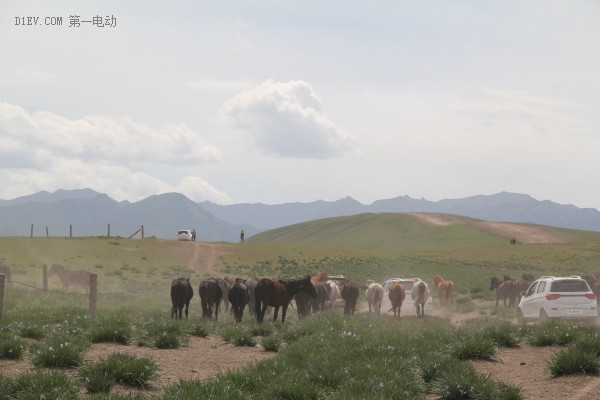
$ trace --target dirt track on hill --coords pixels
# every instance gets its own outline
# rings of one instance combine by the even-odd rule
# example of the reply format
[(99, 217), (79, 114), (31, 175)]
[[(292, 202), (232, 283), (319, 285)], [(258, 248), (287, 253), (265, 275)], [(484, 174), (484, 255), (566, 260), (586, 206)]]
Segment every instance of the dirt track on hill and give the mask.
[(546, 227), (526, 224), (503, 222), (499, 222), (479, 221), (464, 217), (445, 214), (413, 212), (406, 213), (406, 214), (420, 221), (433, 226), (443, 226), (457, 224), (469, 225), (481, 231), (504, 237), (508, 240), (515, 238), (517, 242), (522, 244), (543, 243), (562, 243), (570, 241), (567, 237), (561, 235)]

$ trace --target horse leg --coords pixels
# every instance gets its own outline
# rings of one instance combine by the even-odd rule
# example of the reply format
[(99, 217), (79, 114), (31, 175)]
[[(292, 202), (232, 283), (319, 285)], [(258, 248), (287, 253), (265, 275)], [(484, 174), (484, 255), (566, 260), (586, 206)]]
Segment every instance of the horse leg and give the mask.
[(185, 312), (186, 320), (188, 320), (189, 306), (189, 302), (190, 301), (186, 302)]
[(282, 305), (282, 324), (283, 324), (285, 319), (288, 305), (284, 305), (283, 307)]
[(276, 322), (278, 314), (279, 308), (279, 306), (275, 306), (274, 309), (275, 307), (274, 313), (273, 322)]
[(215, 311), (215, 320), (219, 321), (218, 320), (218, 314), (219, 310), (220, 302), (216, 302)]

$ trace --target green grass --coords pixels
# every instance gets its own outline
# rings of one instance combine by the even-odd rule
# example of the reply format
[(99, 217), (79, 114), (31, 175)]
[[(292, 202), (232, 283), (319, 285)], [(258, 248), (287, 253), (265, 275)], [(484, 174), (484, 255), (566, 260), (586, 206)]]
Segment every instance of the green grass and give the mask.
[[(517, 278), (524, 272), (540, 275), (583, 275), (600, 270), (600, 233), (559, 230), (576, 241), (570, 243), (509, 246), (505, 239), (473, 232), (469, 226), (439, 228), (425, 227), (405, 217), (364, 215), (355, 218), (323, 220), (316, 225), (297, 226), (281, 243), (259, 243), (260, 236), (248, 239), (244, 245), (219, 243), (216, 274), (245, 277), (255, 273), (260, 277), (277, 275), (291, 277), (319, 271), (343, 274), (361, 285), (360, 308), (368, 278), (381, 282), (390, 277), (420, 277), (432, 285), (434, 274), (455, 281), (456, 313), (479, 309), (483, 317), (465, 324), (459, 333), (446, 318), (428, 316), (423, 320), (404, 315), (400, 323), (387, 314), (380, 317), (359, 313), (353, 317), (345, 317), (335, 310), (298, 321), (295, 310), (289, 308), (285, 324), (267, 322), (258, 325), (248, 314), (238, 327), (225, 312), (218, 322), (201, 319), (197, 287), (202, 275), (186, 268), (195, 251), (191, 243), (154, 239), (129, 240), (120, 238), (0, 238), (2, 261), (13, 269), (13, 280), (41, 288), (42, 264), (58, 263), (74, 269), (86, 269), (99, 275), (98, 315), (90, 316), (86, 294), (62, 294), (30, 289), (15, 282), (6, 286), (0, 335), (25, 345), (21, 357), (36, 360), (40, 373), (26, 376), (27, 380), (53, 382), (60, 388), (60, 398), (72, 398), (82, 385), (92, 392), (111, 393), (114, 382), (127, 383), (108, 374), (100, 365), (83, 363), (81, 353), (92, 342), (102, 341), (139, 344), (163, 349), (188, 346), (190, 335), (203, 336), (218, 334), (242, 345), (259, 343), (277, 355), (242, 371), (221, 374), (207, 381), (188, 380), (172, 383), (159, 398), (257, 399), (262, 398), (393, 398), (397, 392), (408, 398), (424, 398), (432, 394), (445, 398), (457, 398), (468, 384), (472, 398), (520, 399), (519, 389), (468, 370), (466, 359), (494, 359), (498, 347), (513, 347), (525, 343), (536, 345), (561, 345), (568, 351), (599, 356), (598, 327), (554, 322), (519, 327), (502, 319), (514, 317), (514, 309), (493, 308), (494, 292), (489, 291), (489, 277), (507, 274)], [(170, 320), (170, 280), (178, 276), (190, 277), (196, 294), (191, 303), (189, 321)], [(40, 392), (25, 384), (25, 377), (0, 377), (0, 398), (40, 398)], [(75, 369), (87, 365), (95, 386), (68, 377), (49, 373), (56, 367)], [(130, 367), (139, 384), (140, 373), (152, 363), (148, 359)], [(113, 398), (139, 398), (143, 395), (109, 395)], [(55, 276), (50, 281), (50, 289), (60, 288)], [(461, 368), (468, 372), (460, 377), (452, 368)], [(372, 382), (364, 376), (377, 376)], [(560, 368), (570, 361), (560, 361)]]

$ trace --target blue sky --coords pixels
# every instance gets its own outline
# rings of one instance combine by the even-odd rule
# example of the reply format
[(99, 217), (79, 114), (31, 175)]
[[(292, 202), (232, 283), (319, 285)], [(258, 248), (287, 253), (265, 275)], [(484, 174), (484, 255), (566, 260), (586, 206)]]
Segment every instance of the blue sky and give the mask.
[[(530, 194), (536, 199), (599, 209), (600, 139), (600, 1), (385, 1), (370, 3), (348, 1), (315, 2), (261, 1), (0, 1), (0, 198), (9, 199), (43, 190), (91, 188), (119, 200), (136, 201), (155, 194), (177, 191), (196, 201), (209, 200), (220, 204), (304, 202), (352, 197), (364, 203), (403, 195), (435, 201), (505, 191)], [(69, 28), (71, 14), (90, 21), (94, 16), (115, 16), (116, 27), (98, 27), (88, 23)], [(46, 17), (63, 17), (63, 26), (45, 25)], [(38, 25), (22, 25), (22, 17), (39, 17)]]

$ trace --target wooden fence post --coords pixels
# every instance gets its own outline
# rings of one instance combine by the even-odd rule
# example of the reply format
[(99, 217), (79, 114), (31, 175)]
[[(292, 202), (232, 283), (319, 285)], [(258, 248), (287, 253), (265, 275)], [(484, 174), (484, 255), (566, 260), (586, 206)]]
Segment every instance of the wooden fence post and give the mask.
[(47, 265), (45, 264), (43, 264), (43, 290), (46, 291), (48, 290), (48, 276)]
[(69, 237), (72, 237), (72, 223), (70, 226), (70, 233)]
[(48, 227), (46, 225), (46, 236), (49, 237)]
[(90, 276), (90, 314), (94, 315), (96, 313), (97, 297), (97, 274), (91, 273)]
[(30, 238), (34, 237), (33, 236), (34, 226), (33, 222), (31, 225), (30, 232)]
[(110, 237), (110, 222), (108, 225), (108, 233), (107, 237), (111, 238)]
[(0, 317), (1, 317), (3, 312), (4, 294), (5, 276), (4, 274), (0, 274)]
[(144, 227), (142, 224), (141, 229), (141, 237), (144, 238)]

